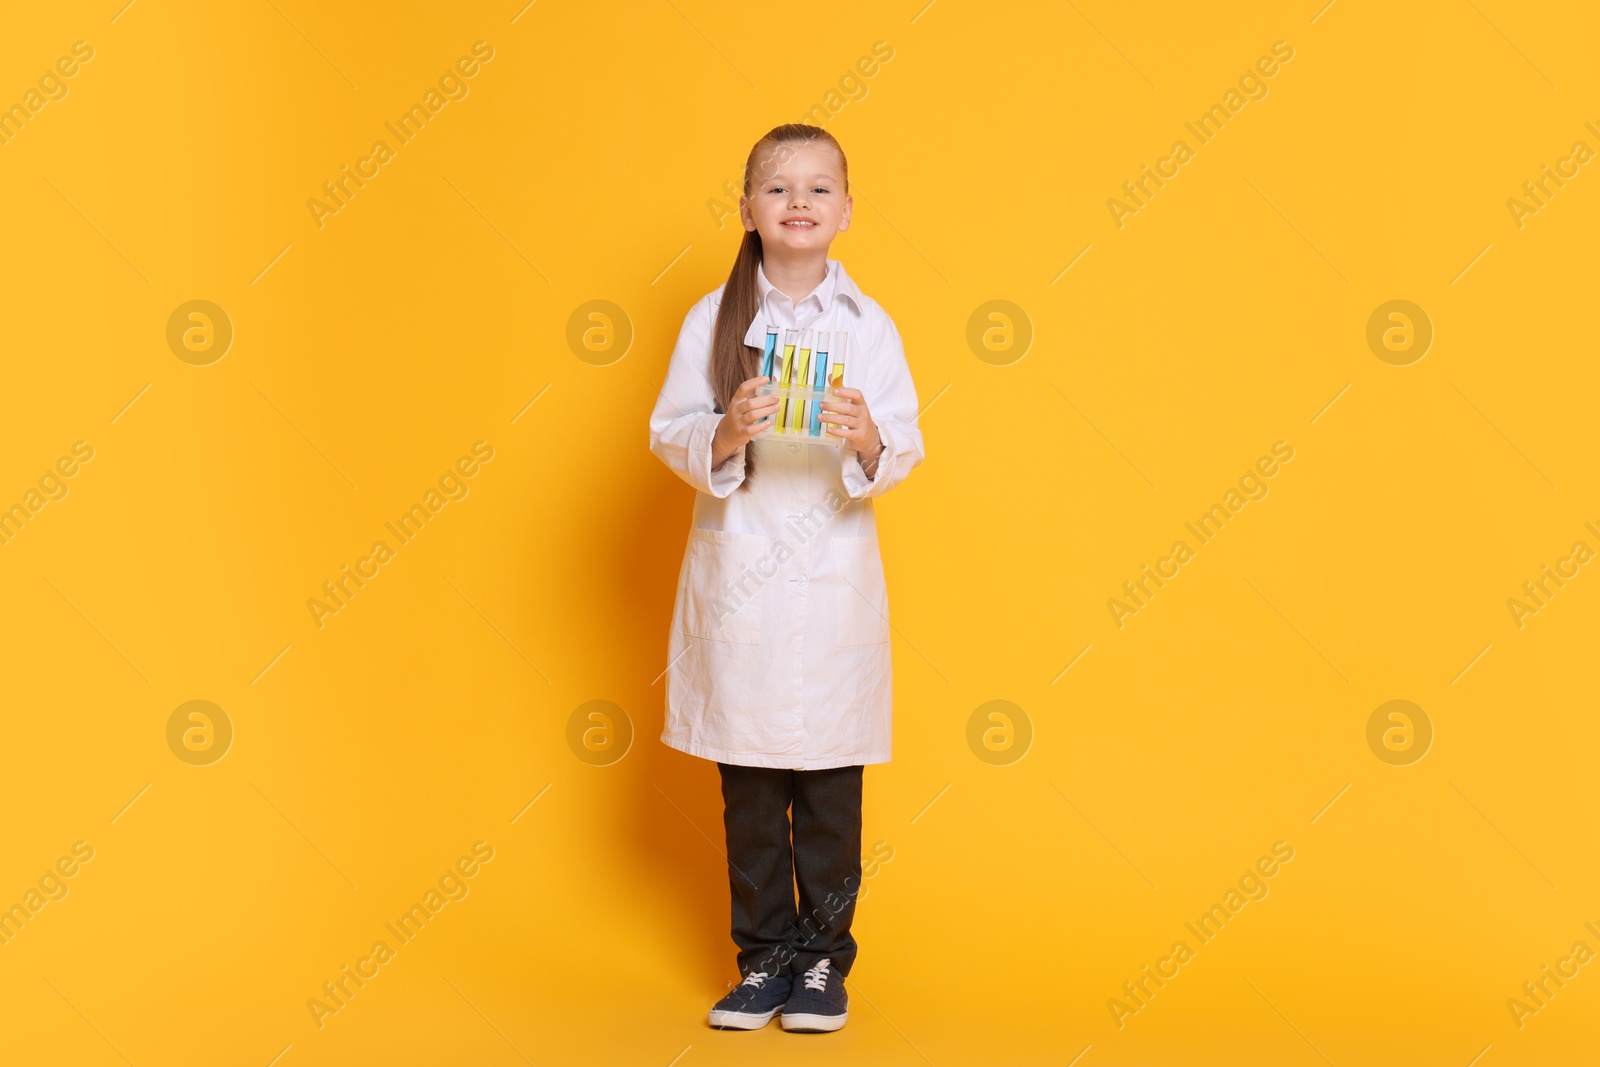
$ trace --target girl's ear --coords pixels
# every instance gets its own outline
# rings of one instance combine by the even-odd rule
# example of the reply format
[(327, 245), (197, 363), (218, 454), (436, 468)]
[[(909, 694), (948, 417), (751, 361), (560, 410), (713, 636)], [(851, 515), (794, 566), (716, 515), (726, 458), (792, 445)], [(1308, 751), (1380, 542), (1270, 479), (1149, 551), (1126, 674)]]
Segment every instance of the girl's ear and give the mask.
[(851, 210), (853, 203), (853, 197), (847, 194), (843, 211), (841, 215), (841, 221), (839, 227), (840, 231), (848, 229), (851, 215)]
[(747, 231), (753, 231), (757, 228), (750, 212), (748, 197), (741, 195), (739, 205), (740, 214), (744, 227)]

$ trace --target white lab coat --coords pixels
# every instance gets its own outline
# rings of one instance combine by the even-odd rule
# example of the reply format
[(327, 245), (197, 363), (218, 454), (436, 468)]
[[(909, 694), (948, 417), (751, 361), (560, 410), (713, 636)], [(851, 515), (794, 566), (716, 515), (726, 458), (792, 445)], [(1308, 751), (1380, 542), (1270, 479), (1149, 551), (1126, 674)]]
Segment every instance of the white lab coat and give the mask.
[[(843, 385), (861, 389), (884, 444), (873, 479), (866, 476), (855, 450), (756, 438), (711, 471), (712, 438), (719, 419), (709, 375), (711, 339), (723, 285), (696, 302), (685, 317), (650, 424), (650, 450), (698, 492), (679, 580), (668, 646), (665, 725), (659, 739), (669, 746), (700, 757), (738, 765), (811, 770), (891, 760), (891, 667), (888, 599), (872, 501), (905, 479), (924, 456), (917, 396), (897, 328), (885, 310), (860, 291), (838, 260), (828, 259), (826, 280), (796, 306), (757, 269), (761, 300), (744, 341), (762, 348), (767, 325), (849, 331)], [(751, 485), (741, 490), (748, 448), (758, 449)]]

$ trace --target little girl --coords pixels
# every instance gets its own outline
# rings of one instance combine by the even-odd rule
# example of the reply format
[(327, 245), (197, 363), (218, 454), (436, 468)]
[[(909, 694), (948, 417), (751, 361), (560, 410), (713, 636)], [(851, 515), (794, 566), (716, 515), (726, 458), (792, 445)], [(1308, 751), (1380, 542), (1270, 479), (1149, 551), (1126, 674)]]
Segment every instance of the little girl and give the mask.
[[(924, 457), (917, 398), (896, 325), (827, 252), (852, 215), (845, 156), (837, 141), (821, 128), (793, 123), (774, 128), (757, 142), (747, 158), (739, 212), (746, 231), (728, 281), (696, 302), (687, 313), (650, 421), (650, 450), (697, 491), (670, 636), (664, 744), (719, 764), (737, 965), (744, 980), (709, 1010), (712, 1027), (755, 1030), (779, 1013), (785, 1030), (837, 1031), (848, 1017), (843, 981), (857, 954), (850, 928), (860, 884), (862, 766), (891, 759), (891, 669), (887, 594), (871, 499), (899, 484)], [(820, 419), (841, 447), (756, 437), (778, 413), (778, 398), (755, 395), (767, 326), (849, 333), (840, 399), (820, 405)]]

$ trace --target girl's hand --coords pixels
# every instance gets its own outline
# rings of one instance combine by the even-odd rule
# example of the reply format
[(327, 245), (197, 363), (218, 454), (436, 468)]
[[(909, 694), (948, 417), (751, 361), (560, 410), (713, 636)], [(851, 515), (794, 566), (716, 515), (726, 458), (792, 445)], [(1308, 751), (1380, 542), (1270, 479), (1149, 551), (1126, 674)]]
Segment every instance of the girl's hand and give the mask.
[(858, 453), (865, 465), (874, 462), (883, 449), (882, 441), (860, 389), (840, 386), (832, 391), (837, 399), (821, 404), (822, 421), (833, 424), (826, 430), (829, 434), (843, 438), (846, 445)]
[(780, 398), (773, 396), (755, 396), (756, 388), (769, 382), (767, 376), (757, 376), (744, 381), (736, 391), (723, 418), (718, 422), (713, 439), (713, 469), (727, 456), (737, 451), (766, 427), (761, 420), (776, 414)]
[(875, 459), (883, 450), (883, 438), (878, 436), (878, 424), (872, 420), (872, 411), (867, 410), (867, 399), (861, 395), (861, 391), (844, 385), (834, 390), (834, 399), (822, 404), (822, 421), (832, 424), (826, 430), (835, 437), (846, 438), (844, 443), (860, 453), (862, 459)]

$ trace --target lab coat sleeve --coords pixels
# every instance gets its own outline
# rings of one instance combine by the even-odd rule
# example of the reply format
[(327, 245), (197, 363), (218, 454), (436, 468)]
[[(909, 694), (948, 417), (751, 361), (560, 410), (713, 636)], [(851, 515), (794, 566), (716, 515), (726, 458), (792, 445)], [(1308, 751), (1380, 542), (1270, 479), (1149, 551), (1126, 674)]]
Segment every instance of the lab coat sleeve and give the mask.
[(650, 450), (678, 475), (697, 490), (724, 499), (745, 480), (745, 446), (729, 456), (717, 470), (711, 469), (713, 435), (724, 414), (715, 411), (715, 397), (709, 374), (712, 334), (718, 306), (707, 296), (695, 304), (686, 315), (650, 420)]
[(859, 385), (883, 443), (874, 477), (868, 478), (856, 451), (846, 444), (842, 458), (842, 478), (851, 499), (879, 496), (903, 481), (924, 458), (923, 438), (917, 423), (918, 399), (897, 326), (885, 315), (883, 328), (870, 354), (860, 361), (865, 373)]

